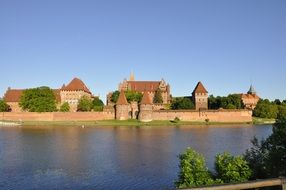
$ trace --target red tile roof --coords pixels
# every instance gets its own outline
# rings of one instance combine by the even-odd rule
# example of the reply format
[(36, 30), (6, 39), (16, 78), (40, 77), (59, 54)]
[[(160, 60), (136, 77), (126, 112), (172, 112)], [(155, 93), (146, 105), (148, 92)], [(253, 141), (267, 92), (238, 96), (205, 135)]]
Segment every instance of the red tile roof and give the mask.
[(128, 81), (128, 89), (132, 91), (142, 92), (146, 91), (150, 92), (154, 92), (159, 88), (160, 82), (161, 81)]
[(81, 90), (90, 94), (92, 93), (90, 91), (84, 83), (83, 81), (78, 78), (74, 78), (67, 86), (63, 86), (61, 90), (72, 91), (79, 91)]
[[(21, 95), (22, 97), (23, 91), (26, 89), (8, 89), (5, 94), (3, 99), (7, 102), (19, 102), (20, 100)], [(54, 94), (56, 99), (56, 102), (60, 102), (61, 100), (60, 93), (60, 89), (53, 89)]]
[(194, 93), (208, 93), (208, 92), (205, 88), (201, 82), (198, 82), (198, 83), (195, 88), (193, 92)]
[(143, 104), (152, 104), (152, 102), (149, 95), (147, 91), (145, 91), (143, 95), (142, 99), (140, 103)]
[(5, 94), (3, 99), (7, 102), (19, 102), (21, 96), (24, 90), (20, 89), (8, 89)]
[(120, 93), (116, 104), (119, 105), (128, 105), (128, 104), (124, 91), (121, 91)]

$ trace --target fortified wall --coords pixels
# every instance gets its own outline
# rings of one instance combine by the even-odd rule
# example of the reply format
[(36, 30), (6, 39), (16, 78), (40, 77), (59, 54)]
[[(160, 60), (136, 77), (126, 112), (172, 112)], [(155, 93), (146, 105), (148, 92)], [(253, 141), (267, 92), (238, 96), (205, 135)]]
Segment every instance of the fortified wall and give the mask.
[(88, 121), (105, 120), (109, 120), (114, 119), (115, 115), (114, 112), (47, 112), (43, 113), (27, 112), (3, 112), (5, 113), (0, 113), (2, 114), (0, 118), (3, 120), (18, 121)]
[(182, 121), (187, 121), (202, 122), (206, 121), (213, 122), (252, 122), (252, 112), (253, 111), (244, 109), (242, 110), (207, 110), (203, 111), (185, 110), (163, 110), (153, 111), (152, 116), (153, 120), (174, 120), (174, 118), (178, 118)]
[[(203, 122), (207, 120), (211, 122), (252, 122), (252, 110), (208, 110), (204, 111), (186, 110), (155, 110), (155, 111), (145, 113), (143, 113), (143, 120), (147, 121), (156, 120), (174, 120), (176, 117), (183, 121)], [(45, 113), (23, 112), (5, 112), (0, 115), (1, 120), (20, 121), (89, 121), (106, 120), (110, 120), (115, 119), (115, 112), (53, 112)]]

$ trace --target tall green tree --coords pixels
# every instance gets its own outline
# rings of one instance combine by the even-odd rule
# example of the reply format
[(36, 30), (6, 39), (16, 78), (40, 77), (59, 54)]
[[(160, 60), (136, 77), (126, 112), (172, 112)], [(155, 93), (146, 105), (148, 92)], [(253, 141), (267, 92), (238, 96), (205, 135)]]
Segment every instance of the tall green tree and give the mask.
[(253, 109), (253, 114), (255, 117), (266, 118), (271, 118), (275, 119), (277, 118), (278, 110), (278, 106), (276, 104), (272, 103), (267, 99), (263, 100), (259, 100), (254, 110)]
[(111, 96), (111, 102), (116, 103), (119, 97), (120, 92), (117, 90), (118, 91), (114, 91)]
[(104, 104), (102, 100), (100, 99), (98, 98), (100, 97), (95, 97), (92, 102), (92, 109), (95, 111), (102, 111), (104, 106)]
[(162, 92), (159, 87), (155, 92), (153, 100), (153, 104), (154, 103), (162, 104), (163, 102)]
[(0, 99), (0, 112), (6, 112), (10, 111), (10, 107), (9, 106), (3, 99)]
[(20, 100), (19, 104), (22, 109), (27, 111), (34, 112), (51, 112), (56, 111), (56, 99), (54, 94), (52, 90), (48, 87), (37, 87), (39, 88), (34, 88), (25, 90), (20, 98)]
[(70, 110), (70, 106), (68, 102), (64, 102), (61, 106), (60, 108), (60, 112), (69, 112)]
[(82, 96), (79, 101), (77, 107), (77, 111), (84, 112), (91, 111), (92, 107), (92, 100), (88, 97), (86, 96)]
[(187, 109), (194, 109), (195, 107), (192, 101), (188, 98), (182, 97), (184, 98), (177, 98), (173, 99), (172, 103), (171, 104), (171, 108), (172, 110)]
[(259, 142), (256, 138), (252, 141), (253, 147), (247, 150), (245, 154), (245, 157), (253, 171), (253, 179), (262, 178), (272, 178), (282, 176), (286, 176), (286, 161), (286, 108), (280, 106), (276, 122), (273, 127), (273, 133), (265, 140)]

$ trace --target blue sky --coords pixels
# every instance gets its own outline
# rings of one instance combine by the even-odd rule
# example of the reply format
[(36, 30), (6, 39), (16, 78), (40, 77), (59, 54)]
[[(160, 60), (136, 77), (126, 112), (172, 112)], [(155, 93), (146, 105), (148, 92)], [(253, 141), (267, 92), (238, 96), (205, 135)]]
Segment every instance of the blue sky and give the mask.
[(3, 96), (8, 87), (17, 88), (26, 88), (46, 85), (52, 88), (60, 88), (63, 83), (67, 83), (74, 77), (80, 77), (95, 95), (99, 95), (104, 100), (107, 92), (117, 89), (118, 83), (129, 76), (132, 70), (137, 80), (159, 80), (163, 77), (171, 86), (171, 91), (174, 96), (190, 95), (197, 82), (202, 81), (210, 94), (219, 95), (246, 92), (252, 82), (261, 98), (278, 99), (286, 99), (286, 0), (280, 0), (161, 0), (116, 0), (112, 1), (108, 0), (45, 0), (0, 0), (0, 63), (1, 67), (0, 86), (0, 96)]

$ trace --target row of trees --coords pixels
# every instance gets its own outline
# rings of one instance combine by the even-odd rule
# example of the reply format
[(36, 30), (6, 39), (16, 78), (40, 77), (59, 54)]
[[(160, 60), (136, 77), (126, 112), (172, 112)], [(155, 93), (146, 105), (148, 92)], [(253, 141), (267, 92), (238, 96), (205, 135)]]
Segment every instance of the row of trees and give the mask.
[(260, 99), (258, 102), (258, 103), (253, 112), (253, 116), (263, 118), (271, 118), (276, 119), (278, 115), (279, 110), (281, 109), (285, 109), (286, 105), (286, 100), (282, 101), (282, 103), (279, 99), (273, 100), (275, 101), (270, 101), (267, 99)]
[(243, 104), (240, 95), (236, 94), (229, 94), (231, 95), (221, 97), (221, 96), (214, 97), (213, 95), (210, 95), (208, 99), (208, 107), (211, 109), (217, 109), (221, 108), (226, 109), (241, 109), (243, 108)]
[(175, 183), (176, 187), (180, 188), (197, 187), (195, 186), (211, 185), (223, 183), (242, 182), (250, 179), (254, 180), (259, 179), (275, 178), (281, 176), (286, 176), (286, 108), (284, 107), (279, 109), (276, 122), (273, 127), (273, 133), (265, 140), (258, 141), (255, 137), (252, 141), (253, 147), (247, 150), (244, 155), (235, 157), (228, 153), (218, 154), (215, 160), (215, 172), (213, 173), (206, 168), (205, 162), (203, 156), (199, 154), (192, 149), (188, 148), (184, 153), (179, 156), (180, 162), (180, 170), (177, 181)]

